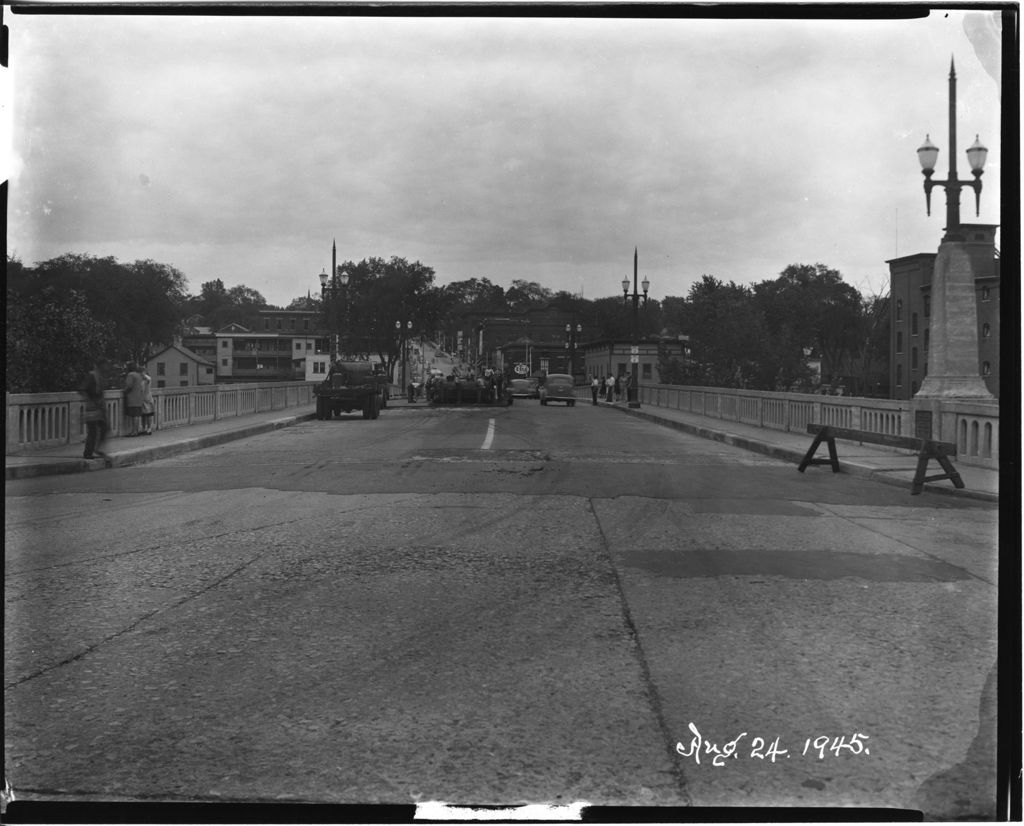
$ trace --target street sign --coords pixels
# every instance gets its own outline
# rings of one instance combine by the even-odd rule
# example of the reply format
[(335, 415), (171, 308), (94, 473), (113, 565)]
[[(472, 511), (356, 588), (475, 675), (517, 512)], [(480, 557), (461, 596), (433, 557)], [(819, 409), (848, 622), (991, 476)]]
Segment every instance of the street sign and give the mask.
[(517, 363), (514, 367), (514, 372), (518, 375), (525, 375), (529, 373), (529, 368), (527, 364), (523, 363)]
[(637, 345), (632, 345), (630, 350), (631, 354), (631, 355), (635, 356), (639, 355), (639, 346)]
[(636, 364), (640, 363), (639, 362), (639, 356), (637, 355), (632, 355), (631, 358), (631, 363)]

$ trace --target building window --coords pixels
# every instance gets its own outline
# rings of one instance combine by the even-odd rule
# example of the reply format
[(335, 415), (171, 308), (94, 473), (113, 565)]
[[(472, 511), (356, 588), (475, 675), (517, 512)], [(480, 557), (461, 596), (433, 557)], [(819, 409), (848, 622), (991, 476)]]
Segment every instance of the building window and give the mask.
[(179, 381), (179, 386), (185, 387), (189, 384), (187, 379)]
[(157, 362), (157, 375), (162, 376), (166, 375), (166, 364), (163, 362)]
[(301, 350), (302, 348), (302, 342), (295, 342), (295, 349), (297, 350)]
[(991, 329), (990, 324), (986, 322), (982, 326), (982, 337), (986, 339), (990, 337), (991, 333)]
[(926, 318), (930, 317), (930, 294), (926, 293), (923, 297), (923, 313)]
[(930, 328), (925, 328), (923, 335), (923, 348), (926, 352), (929, 348), (930, 336)]
[(179, 363), (179, 376), (188, 376), (188, 370), (189, 366), (187, 362)]
[(277, 319), (276, 322), (276, 329), (281, 331), (282, 327), (281, 319)]
[(903, 382), (903, 364), (897, 364), (896, 369), (896, 386), (902, 386)]
[(158, 379), (155, 385), (159, 388), (163, 388), (167, 385), (166, 384), (164, 380)]
[(911, 369), (916, 370), (918, 366), (918, 350), (916, 346), (911, 349)]
[(294, 331), (296, 328), (296, 321), (294, 318), (290, 319), (290, 329)]
[(915, 336), (918, 335), (918, 313), (912, 313), (911, 322), (911, 335)]
[(902, 321), (902, 314), (903, 304), (902, 300), (897, 299), (895, 307), (895, 315), (896, 321)]
[(913, 381), (911, 385), (911, 395), (915, 395), (918, 389), (918, 385), (916, 381)]
[(987, 286), (983, 286), (981, 289), (981, 301), (990, 301), (990, 288)]
[(229, 342), (227, 340), (223, 340), (221, 343), (222, 348), (226, 348), (229, 346)]
[(991, 376), (991, 367), (990, 362), (984, 361), (982, 365), (982, 376)]
[(224, 367), (228, 367), (229, 365), (229, 359), (225, 358), (224, 357), (221, 361), (221, 366)]
[(306, 343), (306, 350), (308, 351), (312, 349), (312, 342), (308, 341)]
[(303, 329), (306, 331), (310, 330), (309, 329), (309, 320), (304, 318), (303, 323)]
[(269, 319), (264, 318), (264, 329), (269, 331), (270, 325)]
[(642, 365), (642, 378), (649, 381), (652, 377), (652, 366), (649, 362)]
[(903, 335), (901, 330), (896, 333), (896, 353), (903, 353)]

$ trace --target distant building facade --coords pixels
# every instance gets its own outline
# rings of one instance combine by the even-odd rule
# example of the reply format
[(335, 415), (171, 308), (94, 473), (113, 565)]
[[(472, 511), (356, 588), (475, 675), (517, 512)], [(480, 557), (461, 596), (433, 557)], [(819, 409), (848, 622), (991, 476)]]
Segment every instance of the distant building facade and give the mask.
[(213, 363), (217, 383), (265, 381), (282, 381), (307, 380), (307, 360), (315, 355), (329, 352), (329, 338), (319, 327), (319, 312), (304, 310), (259, 310), (254, 330), (235, 322), (215, 331), (201, 326), (192, 327), (181, 339), (182, 346)]
[(467, 314), (461, 323), (466, 332), (460, 341), (464, 359), (478, 369), (492, 368), (510, 374), (519, 366), (528, 375), (538, 375), (542, 373), (568, 373), (580, 379), (584, 376), (583, 341), (588, 331), (580, 328), (580, 319), (573, 312), (553, 304), (519, 313), (497, 314)]
[(173, 344), (160, 351), (146, 362), (146, 367), (155, 388), (188, 387), (214, 384), (216, 380), (214, 365), (210, 360), (199, 355), (187, 347), (177, 344)]
[[(890, 397), (896, 399), (910, 399), (917, 393), (927, 372), (930, 341), (931, 293), (932, 279), (937, 253), (920, 253), (886, 261), (890, 269)], [(975, 301), (978, 330), (978, 370), (988, 389), (995, 396), (999, 396), (999, 341), (1000, 325), (999, 300), (1000, 266), (995, 241), (997, 225), (977, 224), (962, 224), (975, 275)]]
[(608, 339), (586, 342), (583, 347), (585, 376), (588, 381), (595, 376), (599, 378), (609, 375), (620, 376), (625, 373), (638, 374), (641, 384), (660, 383), (661, 379), (658, 370), (659, 361), (662, 357), (680, 359), (688, 358), (688, 339), (678, 338), (644, 338), (636, 345), (638, 361), (635, 365), (632, 361), (632, 342), (620, 339)]

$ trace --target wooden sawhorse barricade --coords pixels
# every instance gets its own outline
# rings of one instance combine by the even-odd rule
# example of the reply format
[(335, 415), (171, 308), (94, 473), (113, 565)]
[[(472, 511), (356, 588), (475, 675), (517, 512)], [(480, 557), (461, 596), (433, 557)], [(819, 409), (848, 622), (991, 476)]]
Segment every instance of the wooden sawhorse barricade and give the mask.
[[(956, 444), (913, 437), (907, 437), (815, 424), (807, 424), (807, 432), (816, 436), (798, 468), (801, 473), (810, 465), (830, 464), (834, 473), (840, 471), (835, 442), (836, 438), (892, 447), (917, 450), (917, 465), (911, 491), (912, 495), (921, 494), (925, 482), (950, 479), (958, 490), (966, 487), (948, 457), (956, 455)], [(944, 473), (926, 477), (928, 462), (934, 458), (943, 469)], [(822, 441), (826, 441), (829, 452), (829, 459), (813, 458)]]

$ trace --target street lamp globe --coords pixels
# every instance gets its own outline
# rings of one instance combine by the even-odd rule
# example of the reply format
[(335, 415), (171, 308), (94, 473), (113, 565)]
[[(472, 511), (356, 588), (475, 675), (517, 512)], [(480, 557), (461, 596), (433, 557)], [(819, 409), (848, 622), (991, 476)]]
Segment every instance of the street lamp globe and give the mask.
[(629, 283), (628, 278), (624, 278), (621, 283), (623, 288), (624, 296), (628, 294), (629, 287)]
[(987, 156), (988, 149), (981, 144), (977, 134), (976, 139), (974, 144), (966, 150), (967, 157), (972, 171), (975, 175), (980, 175), (983, 169)]
[(930, 136), (926, 134), (925, 142), (919, 147), (917, 151), (922, 170), (925, 175), (930, 175), (934, 170), (937, 161), (939, 150), (930, 140)]
[(645, 299), (646, 299), (648, 292), (650, 284), (649, 280), (645, 277), (641, 283), (642, 288)]
[(327, 286), (328, 276), (325, 270), (319, 274), (319, 279), (321, 284), (322, 290), (325, 290)]
[(339, 274), (339, 279), (342, 286), (347, 286), (349, 279), (349, 273), (344, 268)]

